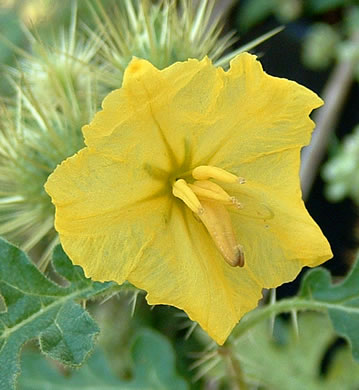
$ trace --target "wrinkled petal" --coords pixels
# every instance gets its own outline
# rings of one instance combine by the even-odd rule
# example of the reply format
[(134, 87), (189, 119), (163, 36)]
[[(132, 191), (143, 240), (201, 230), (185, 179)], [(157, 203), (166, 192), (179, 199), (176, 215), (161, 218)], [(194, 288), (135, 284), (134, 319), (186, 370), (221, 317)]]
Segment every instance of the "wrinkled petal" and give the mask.
[(298, 274), (303, 266), (317, 266), (332, 256), (330, 246), (320, 229), (310, 216), (306, 209), (301, 197), (298, 174), (300, 161), (299, 156), (299, 150), (290, 149), (276, 154), (266, 155), (247, 164), (241, 164), (239, 168), (231, 170), (236, 173), (240, 172), (247, 180), (246, 184), (233, 186), (227, 185), (226, 190), (236, 196), (244, 208), (231, 214), (238, 242), (243, 245), (248, 265), (263, 287), (270, 288), (291, 280)]
[[(196, 321), (220, 344), (224, 342), (231, 330), (244, 314), (255, 307), (261, 296), (261, 287), (248, 269), (235, 270), (225, 262), (203, 224), (197, 221), (190, 210), (183, 206), (182, 201), (173, 198), (172, 203), (160, 196), (143, 202), (138, 198), (123, 198), (124, 194), (129, 194), (128, 185), (126, 189), (121, 182), (122, 163), (84, 149), (75, 156), (62, 163), (61, 168), (51, 175), (46, 185), (46, 189), (53, 197), (56, 208), (56, 228), (60, 235), (63, 247), (74, 263), (83, 266), (86, 275), (100, 281), (112, 280), (122, 284), (127, 279), (136, 286), (148, 292), (147, 300), (151, 304), (170, 304), (186, 311), (191, 318)], [(132, 195), (142, 193), (135, 190)], [(118, 189), (123, 187), (123, 193)], [(140, 185), (147, 184), (139, 181)]]
[(86, 274), (98, 280), (115, 280), (121, 283), (126, 279), (128, 272), (139, 253), (145, 246), (150, 244), (156, 231), (156, 224), (161, 223), (169, 211), (168, 197), (161, 181), (154, 181), (146, 171), (136, 170), (136, 174), (130, 169), (126, 163), (95, 153), (85, 148), (77, 154), (63, 162), (59, 168), (50, 176), (46, 184), (46, 190), (51, 196), (56, 207), (56, 215), (55, 226), (60, 235), (63, 247), (75, 264), (81, 265), (84, 269)]
[(180, 62), (160, 71), (144, 60), (133, 61), (126, 72), (123, 89), (132, 105), (150, 105), (152, 115), (158, 125), (162, 129), (164, 138), (180, 162), (186, 159), (187, 145), (191, 143), (191, 149), (197, 152), (192, 156), (192, 168), (205, 162), (209, 165), (220, 166), (228, 164), (235, 152), (237, 162), (245, 162), (266, 154), (308, 144), (314, 124), (309, 118), (310, 112), (322, 104), (322, 100), (310, 90), (292, 81), (271, 76), (265, 73), (254, 55), (243, 53), (231, 62), (231, 69), (225, 73), (222, 68), (214, 68), (209, 59)]
[[(128, 169), (138, 169), (145, 168), (155, 175), (160, 173), (171, 171), (176, 164), (177, 156), (169, 145), (165, 133), (166, 129), (161, 128), (152, 111), (151, 101), (142, 86), (137, 86), (136, 80), (128, 76), (124, 81), (123, 88), (111, 92), (104, 100), (102, 105), (103, 110), (97, 113), (91, 123), (83, 127), (86, 145), (92, 150), (126, 162)], [(146, 61), (138, 61), (143, 67), (160, 72)]]
[[(223, 167), (234, 161), (229, 156), (237, 155), (236, 161), (238, 164), (252, 161), (266, 154), (274, 153), (293, 148), (300, 148), (309, 143), (314, 125), (309, 116), (312, 110), (322, 105), (323, 101), (313, 92), (295, 82), (271, 76), (264, 72), (260, 63), (255, 57), (247, 53), (243, 53), (231, 62), (231, 67), (226, 76), (226, 86), (216, 103), (219, 110), (216, 121), (213, 126), (216, 130), (216, 135), (222, 134), (215, 151), (209, 158), (209, 164)], [(211, 137), (209, 129), (208, 137)]]
[(262, 288), (257, 282), (248, 268), (234, 268), (227, 264), (222, 256), (218, 251), (203, 224), (197, 221), (188, 208), (183, 208), (179, 200), (172, 210), (169, 224), (159, 233), (158, 238), (151, 246), (146, 257), (131, 270), (128, 279), (132, 284), (148, 292), (147, 300), (149, 304), (168, 304), (184, 310), (192, 320), (197, 321), (204, 330), (220, 345), (224, 342), (235, 325), (244, 314), (255, 307), (261, 297)]

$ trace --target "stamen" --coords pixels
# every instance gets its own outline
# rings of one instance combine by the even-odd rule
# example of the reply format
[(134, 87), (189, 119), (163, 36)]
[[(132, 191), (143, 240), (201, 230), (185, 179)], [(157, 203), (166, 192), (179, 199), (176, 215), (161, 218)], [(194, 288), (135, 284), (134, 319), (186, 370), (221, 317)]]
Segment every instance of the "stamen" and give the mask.
[(197, 180), (206, 180), (211, 178), (217, 180), (221, 182), (230, 184), (237, 183), (243, 184), (245, 181), (244, 179), (237, 176), (224, 170), (224, 169), (212, 166), (199, 166), (192, 170), (192, 176)]
[(232, 197), (225, 192), (221, 187), (216, 184), (212, 182), (203, 180), (204, 181), (197, 181), (193, 184), (188, 184), (193, 191), (198, 197), (199, 199), (203, 198), (209, 200), (213, 200), (221, 202), (225, 204), (232, 204)]
[(195, 218), (200, 220), (204, 224), (214, 243), (226, 262), (233, 267), (239, 266), (243, 267), (245, 262), (243, 248), (237, 243), (230, 215), (226, 208), (227, 207), (243, 208), (236, 198), (231, 196), (217, 184), (205, 179), (211, 178), (226, 183), (242, 183), (242, 179), (220, 168), (208, 166), (199, 166), (192, 171), (192, 176), (196, 179), (200, 179), (191, 184), (187, 183), (184, 179), (177, 179), (172, 188), (173, 195), (182, 200), (193, 212)]
[(185, 180), (181, 179), (179, 179), (173, 184), (172, 191), (173, 195), (178, 198), (182, 200), (194, 213), (199, 214), (203, 213), (203, 208), (200, 202), (195, 194), (192, 190), (188, 185)]
[(201, 220), (202, 221), (218, 249), (221, 253), (227, 263), (233, 267), (238, 266), (242, 267), (244, 264), (244, 253), (242, 247), (237, 244), (231, 221), (230, 216), (224, 205), (218, 202), (212, 201), (206, 201), (202, 201), (203, 213), (198, 215)]

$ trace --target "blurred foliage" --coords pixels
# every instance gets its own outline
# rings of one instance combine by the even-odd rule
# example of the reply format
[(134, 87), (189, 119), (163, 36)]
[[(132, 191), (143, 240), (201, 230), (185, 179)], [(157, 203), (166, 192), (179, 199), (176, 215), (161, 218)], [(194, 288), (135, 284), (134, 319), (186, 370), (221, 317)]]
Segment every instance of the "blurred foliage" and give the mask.
[[(8, 37), (6, 38), (18, 47), (23, 47), (25, 43), (25, 35), (22, 31), (20, 22), (17, 14), (14, 9), (4, 9), (0, 8), (0, 36)], [(0, 65), (10, 65), (14, 63), (15, 57), (12, 49), (0, 39)], [(9, 85), (4, 77), (0, 77), (0, 91), (2, 94), (9, 93)], [(0, 74), (3, 74), (2, 70)]]
[[(247, 383), (264, 386), (268, 389), (301, 389), (304, 383), (308, 390), (322, 390), (356, 389), (359, 384), (359, 364), (354, 362), (347, 347), (331, 350), (331, 345), (336, 341), (336, 332), (350, 341), (354, 357), (358, 358), (358, 311), (359, 293), (357, 287), (359, 276), (359, 259), (351, 272), (340, 284), (332, 284), (329, 272), (319, 267), (306, 274), (298, 296), (262, 307), (247, 314), (224, 347), (220, 347), (208, 341), (208, 336), (198, 329), (194, 335), (207, 349), (194, 366), (198, 368), (197, 378), (205, 377), (207, 381), (223, 382), (224, 388), (238, 382), (238, 374)], [(14, 380), (19, 372), (18, 356), (25, 341), (38, 337), (41, 351), (47, 356), (69, 366), (79, 366), (94, 348), (94, 336), (100, 331), (92, 318), (76, 301), (106, 294), (113, 295), (132, 286), (117, 287), (114, 283), (97, 283), (85, 278), (80, 267), (72, 265), (60, 247), (54, 249), (53, 264), (56, 271), (52, 276), (62, 284), (56, 284), (39, 272), (20, 250), (2, 240), (0, 248), (0, 292), (4, 300), (0, 318), (2, 326), (0, 330), (0, 362), (9, 369), (0, 374), (0, 389), (15, 389)], [(113, 302), (110, 307), (95, 305), (95, 313), (103, 332), (100, 344), (104, 346), (111, 363), (107, 362), (102, 353), (96, 352), (81, 371), (57, 370), (38, 354), (25, 352), (23, 360), (23, 373), (20, 378), (20, 389), (70, 389), (80, 385), (85, 389), (91, 385), (101, 389), (111, 385), (121, 389), (187, 389), (187, 384), (176, 374), (174, 353), (168, 341), (151, 330), (141, 330), (148, 320), (137, 314), (131, 325), (129, 314)], [(272, 337), (267, 321), (273, 314), (300, 309), (328, 310), (333, 329), (324, 314), (300, 314), (294, 317), (295, 327), (277, 317)], [(320, 371), (324, 360), (328, 353), (330, 359), (324, 374)], [(240, 331), (250, 318), (255, 319), (244, 333)], [(184, 360), (183, 349), (178, 358)], [(123, 380), (116, 377), (119, 372)], [(113, 364), (117, 359), (121, 364)]]
[(332, 201), (340, 201), (349, 196), (359, 207), (359, 126), (356, 126), (352, 134), (348, 135), (344, 138), (343, 142), (338, 145), (333, 152), (332, 156), (324, 166), (322, 172), (322, 176), (327, 183), (326, 190), (327, 197)]
[[(303, 389), (316, 390), (326, 389), (339, 390), (357, 389), (359, 382), (359, 341), (358, 337), (359, 299), (358, 281), (359, 277), (359, 257), (350, 273), (339, 283), (333, 283), (330, 273), (322, 267), (316, 268), (307, 272), (302, 281), (299, 294), (293, 297), (272, 302), (248, 313), (235, 328), (228, 342), (222, 347), (210, 345), (198, 358), (194, 366), (197, 370), (196, 377), (210, 377), (226, 385), (230, 381), (244, 381), (255, 386), (263, 386), (264, 389), (291, 390)], [(285, 320), (278, 314), (289, 313), (291, 321)], [(342, 342), (337, 343), (339, 336), (347, 340), (348, 344), (344, 347)], [(306, 313), (300, 312), (309, 308), (322, 314)]]
[(274, 330), (274, 337), (272, 337), (267, 323), (263, 322), (247, 333), (236, 345), (234, 350), (249, 383), (264, 386), (268, 389), (284, 390), (288, 389), (293, 390), (341, 390), (356, 389), (359, 385), (359, 364), (353, 361), (348, 348), (342, 348), (333, 352), (327, 372), (322, 376), (321, 369), (321, 363), (326, 353), (335, 340), (335, 335), (326, 316), (315, 314), (300, 314), (298, 321), (299, 334), (296, 334), (295, 329), (287, 322), (283, 322), (280, 317), (276, 319)]
[[(304, 64), (309, 67), (316, 70), (328, 68), (335, 60), (350, 59), (355, 61), (359, 70), (358, 38), (354, 39), (359, 33), (359, 3), (355, 0), (250, 0), (246, 0), (239, 9), (237, 20), (239, 31), (245, 32), (267, 19), (269, 16), (274, 15), (280, 23), (287, 23), (299, 18), (306, 18), (306, 31), (305, 38), (303, 42), (303, 51), (302, 56)], [(315, 22), (312, 21), (315, 16)]]
[[(19, 49), (26, 49), (29, 45), (29, 37), (27, 29), (33, 29), (41, 38), (41, 42), (45, 44), (57, 39), (59, 26), (63, 25), (65, 29), (69, 27), (71, 20), (72, 5), (75, 3), (71, 0), (65, 0), (61, 1), (53, 0), (0, 0), (0, 65), (2, 66), (1, 73), (5, 75), (4, 65), (11, 66), (16, 66), (18, 62), (17, 54), (19, 54)], [(89, 3), (96, 0), (78, 1), (77, 7), (83, 18), (91, 29), (96, 24), (91, 18), (91, 12), (89, 8)], [(11, 88), (5, 77), (1, 77), (0, 82), (0, 95), (9, 95), (11, 92)], [(100, 0), (104, 4), (109, 4), (111, 0)]]
[(80, 388), (84, 390), (97, 389), (140, 390), (166, 390), (170, 389), (183, 390), (189, 389), (186, 382), (175, 373), (175, 358), (172, 347), (165, 337), (151, 330), (141, 329), (136, 335), (131, 347), (131, 377), (126, 380), (120, 379), (113, 374), (102, 351), (96, 350), (85, 365), (81, 369), (63, 374), (60, 369), (54, 367), (39, 354), (27, 352), (22, 359), (22, 374), (19, 379), (19, 390), (37, 390), (41, 389), (54, 390), (74, 390)]
[(322, 14), (339, 9), (349, 9), (353, 6), (359, 5), (358, 4), (357, 0), (244, 0), (243, 4), (240, 8), (237, 16), (238, 26), (240, 31), (247, 31), (259, 23), (264, 21), (268, 17), (273, 14), (281, 23), (286, 23), (303, 16), (312, 17), (317, 17)]
[(303, 46), (303, 53), (302, 58), (304, 64), (313, 69), (325, 69), (332, 63), (336, 56), (336, 48), (340, 40), (340, 39), (335, 29), (331, 25), (324, 23), (316, 23), (311, 27)]
[(340, 7), (357, 4), (357, 0), (308, 0), (305, 2), (306, 6), (310, 12), (315, 13), (313, 14), (327, 12)]
[(301, 283), (301, 288), (298, 294), (299, 297), (323, 303), (327, 308), (330, 319), (336, 332), (347, 340), (351, 346), (354, 358), (359, 362), (359, 336), (358, 332), (359, 326), (359, 291), (358, 287), (359, 273), (359, 255), (351, 270), (344, 280), (339, 283), (333, 284), (331, 275), (329, 271), (322, 267), (316, 268), (307, 272)]
[[(276, 317), (273, 329), (268, 321), (261, 321), (231, 345), (223, 348), (217, 353), (208, 352), (204, 357), (205, 363), (203, 363), (206, 375), (215, 378), (222, 378), (223, 384), (227, 380), (225, 373), (230, 376), (225, 365), (226, 360), (232, 361), (232, 366), (239, 370), (247, 383), (256, 388), (272, 390), (356, 390), (359, 385), (359, 363), (354, 361), (348, 347), (336, 342), (337, 338), (326, 315), (311, 313), (303, 313), (298, 315), (297, 329), (281, 317)], [(325, 372), (322, 371), (325, 364)]]

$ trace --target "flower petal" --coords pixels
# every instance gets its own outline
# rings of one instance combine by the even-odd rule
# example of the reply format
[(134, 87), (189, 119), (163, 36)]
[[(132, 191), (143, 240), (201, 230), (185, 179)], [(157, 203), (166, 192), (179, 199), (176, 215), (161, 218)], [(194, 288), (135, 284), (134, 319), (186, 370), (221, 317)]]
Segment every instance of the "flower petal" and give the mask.
[(309, 117), (311, 111), (322, 104), (322, 100), (310, 90), (292, 81), (271, 76), (265, 73), (254, 55), (243, 53), (231, 62), (231, 69), (225, 73), (222, 68), (215, 68), (208, 58), (177, 63), (161, 71), (145, 60), (134, 59), (127, 68), (122, 89), (114, 91), (104, 100), (102, 112), (98, 113), (92, 123), (84, 128), (86, 144), (99, 150), (104, 149), (112, 153), (117, 143), (126, 144), (129, 134), (134, 136), (132, 132), (124, 130), (124, 123), (137, 116), (147, 117), (147, 124), (140, 133), (147, 138), (149, 130), (155, 137), (156, 141), (166, 145), (168, 155), (172, 162), (181, 165), (188, 156), (187, 144), (197, 151), (192, 157), (192, 168), (205, 162), (209, 165), (224, 167), (233, 160), (232, 156), (236, 154), (238, 162), (249, 161), (262, 155), (308, 144), (314, 124)]
[(314, 125), (309, 116), (312, 110), (322, 105), (323, 101), (312, 91), (292, 81), (271, 76), (264, 72), (260, 63), (255, 57), (247, 53), (243, 53), (231, 62), (231, 68), (226, 74), (226, 87), (217, 101), (217, 106), (219, 110), (216, 122), (214, 126), (220, 139), (216, 150), (210, 158), (209, 164), (224, 167), (233, 160), (233, 155), (237, 155), (237, 164), (251, 161), (263, 155), (269, 154), (292, 148), (299, 148), (309, 143)]
[(256, 57), (247, 53), (243, 53), (233, 60), (229, 71), (225, 72), (220, 68), (215, 68), (207, 58), (200, 61), (194, 60), (178, 63), (160, 71), (144, 60), (134, 60), (126, 74), (124, 88), (128, 91), (140, 91), (132, 94), (132, 104), (150, 104), (153, 117), (161, 129), (171, 149), (176, 150), (176, 155), (184, 161), (186, 144), (190, 143), (196, 153), (192, 160), (192, 168), (203, 163), (223, 167), (235, 157), (238, 162), (245, 162), (266, 154), (308, 144), (314, 124), (309, 118), (310, 111), (322, 104), (322, 100), (313, 92), (295, 82), (270, 76), (264, 72)]
[(168, 304), (184, 310), (192, 320), (197, 321), (204, 330), (219, 344), (223, 344), (232, 329), (244, 314), (255, 307), (261, 297), (262, 288), (257, 282), (248, 268), (231, 267), (226, 262), (215, 246), (204, 225), (196, 220), (190, 210), (182, 204), (177, 204), (173, 207), (168, 225), (158, 232), (158, 238), (154, 241), (141, 262), (137, 262), (137, 266), (133, 267), (128, 277), (129, 281), (136, 286), (148, 292), (147, 300), (149, 304)]
[[(176, 165), (177, 157), (168, 142), (166, 132), (156, 120), (152, 110), (151, 98), (143, 81), (138, 74), (149, 77), (153, 76), (159, 84), (161, 79), (160, 72), (148, 62), (143, 60), (134, 60), (127, 69), (122, 88), (111, 92), (104, 100), (102, 105), (103, 110), (97, 113), (91, 123), (83, 127), (86, 145), (91, 149), (100, 153), (124, 160), (129, 164), (133, 164), (133, 168), (145, 166), (149, 169), (168, 172)], [(137, 71), (132, 70), (134, 67)]]
[(231, 169), (235, 173), (241, 173), (247, 180), (246, 184), (233, 186), (228, 184), (225, 188), (228, 192), (235, 195), (239, 202), (243, 205), (243, 209), (231, 214), (238, 242), (243, 245), (247, 264), (263, 286), (267, 288), (274, 287), (291, 280), (298, 274), (303, 266), (317, 266), (333, 256), (328, 242), (317, 225), (309, 215), (301, 198), (298, 173), (299, 167), (299, 150), (290, 149), (282, 152), (263, 156), (249, 163), (243, 164), (238, 169)]
[[(176, 123), (176, 121), (186, 107), (190, 107), (195, 98), (201, 96), (203, 107), (214, 103), (217, 91), (212, 88), (213, 82), (218, 87), (222, 87), (222, 80), (216, 77), (217, 71), (211, 64), (210, 60), (206, 58), (201, 61), (193, 59), (182, 63), (178, 63), (161, 71), (145, 60), (135, 59), (131, 62), (126, 70), (122, 88), (111, 93), (103, 100), (103, 111), (99, 112), (91, 123), (83, 128), (86, 145), (104, 153), (115, 153), (122, 152), (130, 141), (131, 145), (134, 138), (146, 137), (146, 143), (153, 137), (153, 145), (156, 143), (166, 147), (161, 152), (166, 152), (172, 165), (181, 165), (186, 158), (188, 159), (190, 137), (195, 136), (196, 130), (194, 123), (198, 120), (194, 117), (187, 117), (188, 121), (182, 128), (183, 121)], [(136, 132), (130, 129), (130, 121), (138, 117), (147, 119), (145, 124)], [(196, 80), (197, 75), (203, 76), (203, 80), (199, 90), (186, 87), (192, 79)], [(180, 97), (179, 107), (171, 106), (175, 96)], [(152, 154), (158, 152), (153, 148), (148, 148)], [(120, 149), (119, 145), (123, 145)]]
[(147, 243), (151, 242), (153, 236), (156, 231), (156, 224), (161, 223), (168, 212), (167, 191), (162, 182), (153, 180), (145, 170), (138, 169), (134, 171), (128, 167), (128, 163), (112, 159), (85, 148), (74, 156), (64, 161), (50, 176), (46, 184), (46, 190), (50, 195), (56, 207), (56, 219), (55, 226), (60, 235), (63, 247), (75, 264), (81, 265), (84, 269), (86, 274), (98, 280), (116, 280), (120, 283), (126, 279), (129, 269), (136, 260), (136, 256)]
[(173, 198), (170, 204), (167, 196), (150, 198), (146, 200), (140, 199), (150, 182), (145, 180), (132, 181), (130, 185), (125, 185), (127, 170), (122, 163), (85, 148), (73, 157), (68, 159), (49, 177), (46, 188), (56, 206), (56, 228), (59, 232), (64, 249), (75, 264), (82, 265), (86, 275), (100, 281), (114, 280), (120, 284), (127, 280), (149, 293), (147, 299), (150, 304), (170, 304), (186, 311), (191, 318), (199, 323), (218, 343), (222, 344), (240, 318), (248, 311), (254, 308), (261, 296), (261, 287), (246, 267), (234, 269), (225, 262), (203, 224), (197, 221), (190, 210), (178, 199)]
[[(229, 72), (214, 68), (208, 59), (179, 63), (160, 71), (144, 60), (133, 60), (126, 71), (122, 89), (113, 92), (105, 99), (102, 112), (97, 114), (91, 124), (83, 129), (88, 147), (66, 161), (49, 177), (46, 187), (56, 206), (56, 226), (65, 250), (75, 264), (82, 265), (87, 275), (101, 281), (114, 280), (120, 283), (127, 279), (136, 286), (147, 291), (149, 304), (169, 304), (183, 309), (219, 343), (223, 343), (236, 322), (248, 311), (256, 306), (263, 287), (274, 287), (294, 278), (303, 266), (320, 264), (331, 256), (330, 246), (303, 206), (298, 177), (300, 148), (309, 141), (313, 124), (309, 118), (310, 111), (321, 104), (321, 100), (312, 92), (295, 83), (266, 75), (253, 55), (243, 54), (233, 61)], [(246, 262), (243, 268), (232, 267), (225, 262), (203, 224), (196, 220), (187, 206), (172, 195), (173, 181), (191, 174), (191, 169), (202, 165), (212, 165), (247, 179), (246, 184), (222, 184), (228, 194), (235, 195), (244, 208), (231, 212), (236, 239), (244, 248)]]

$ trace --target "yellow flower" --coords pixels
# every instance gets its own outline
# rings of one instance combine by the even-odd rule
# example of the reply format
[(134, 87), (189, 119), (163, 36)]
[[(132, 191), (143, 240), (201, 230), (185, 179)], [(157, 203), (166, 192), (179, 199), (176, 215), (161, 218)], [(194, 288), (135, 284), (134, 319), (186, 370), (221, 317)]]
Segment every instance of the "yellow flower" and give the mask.
[(256, 306), (263, 288), (271, 288), (294, 279), (303, 266), (316, 266), (332, 256), (329, 244), (306, 210), (302, 200), (298, 175), (301, 147), (309, 142), (313, 124), (308, 115), (323, 102), (313, 92), (293, 82), (267, 75), (253, 54), (243, 53), (233, 60), (229, 71), (214, 67), (208, 59), (179, 62), (161, 71), (145, 60), (134, 59), (126, 69), (122, 88), (111, 93), (103, 102), (103, 109), (83, 131), (87, 147), (62, 163), (48, 179), (46, 188), (56, 207), (56, 227), (64, 248), (74, 263), (82, 266), (87, 276), (100, 281), (113, 280), (121, 284), (126, 280), (147, 292), (148, 304), (168, 304), (182, 309), (220, 344), (224, 342), (234, 326), (244, 314)]

